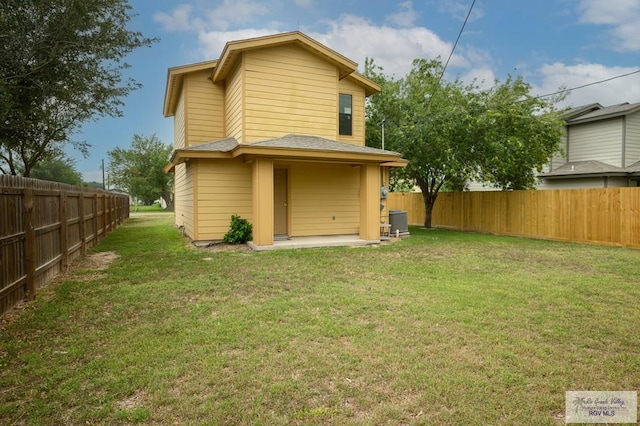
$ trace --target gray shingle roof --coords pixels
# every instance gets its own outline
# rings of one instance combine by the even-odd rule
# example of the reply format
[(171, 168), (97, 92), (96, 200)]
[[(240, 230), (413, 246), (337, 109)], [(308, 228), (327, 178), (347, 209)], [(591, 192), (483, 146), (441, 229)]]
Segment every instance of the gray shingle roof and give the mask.
[(330, 151), (367, 154), (400, 155), (395, 152), (369, 147), (335, 141), (315, 136), (297, 135), (290, 134), (282, 137), (251, 143), (250, 146), (261, 146), (274, 148), (302, 149), (307, 150)]
[[(254, 147), (278, 148), (308, 150), (319, 151), (329, 151), (350, 153), (363, 154), (392, 155), (401, 155), (396, 152), (369, 147), (335, 141), (315, 136), (297, 135), (290, 134), (282, 137), (255, 142), (244, 145)], [(194, 151), (230, 152), (240, 145), (235, 138), (227, 138), (219, 140), (195, 145), (185, 148), (185, 150)]]
[(640, 161), (639, 161), (635, 163), (634, 163), (626, 168), (625, 170), (630, 173), (640, 173)]
[(566, 120), (570, 120), (578, 117), (587, 113), (589, 113), (595, 110), (601, 109), (604, 107), (598, 103), (594, 103), (571, 108), (566, 110), (561, 113), (562, 117)]
[(577, 117), (568, 120), (567, 123), (570, 124), (592, 121), (602, 119), (615, 117), (629, 114), (636, 111), (640, 110), (640, 102), (638, 103), (624, 103), (599, 109)]
[(235, 138), (231, 137), (215, 141), (194, 145), (183, 149), (186, 149), (184, 150), (199, 151), (224, 152), (228, 152), (232, 151), (236, 147), (240, 145)]
[(541, 177), (579, 176), (584, 175), (622, 175), (627, 174), (628, 170), (618, 167), (600, 161), (592, 160), (587, 161), (580, 161), (567, 163), (552, 171), (540, 174)]

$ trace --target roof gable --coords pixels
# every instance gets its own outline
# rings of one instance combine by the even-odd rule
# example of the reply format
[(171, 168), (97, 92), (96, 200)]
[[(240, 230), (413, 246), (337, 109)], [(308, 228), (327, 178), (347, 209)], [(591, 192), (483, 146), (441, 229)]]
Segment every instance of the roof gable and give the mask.
[(298, 31), (284, 33), (242, 40), (231, 41), (226, 44), (219, 59), (219, 63), (211, 78), (215, 82), (223, 81), (231, 70), (236, 61), (242, 52), (286, 44), (295, 44), (328, 61), (335, 65), (339, 71), (339, 78), (341, 79), (354, 72), (358, 64)]
[(163, 110), (164, 117), (168, 117), (174, 114), (179, 95), (182, 89), (184, 77), (187, 74), (204, 70), (214, 70), (217, 64), (217, 60), (196, 63), (173, 67), (168, 69)]
[(225, 46), (219, 59), (169, 68), (167, 78), (163, 110), (164, 117), (168, 117), (174, 114), (178, 99), (181, 92), (184, 76), (190, 73), (206, 70), (211, 70), (211, 79), (213, 83), (224, 81), (232, 70), (243, 52), (290, 44), (298, 46), (336, 66), (339, 80), (347, 77), (351, 78), (365, 89), (366, 97), (379, 92), (381, 88), (378, 84), (360, 74), (356, 70), (358, 64), (299, 31), (285, 33), (228, 42)]

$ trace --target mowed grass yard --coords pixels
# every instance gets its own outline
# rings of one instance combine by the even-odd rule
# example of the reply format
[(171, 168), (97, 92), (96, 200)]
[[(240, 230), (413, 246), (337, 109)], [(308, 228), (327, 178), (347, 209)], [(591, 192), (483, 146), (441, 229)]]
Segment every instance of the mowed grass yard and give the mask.
[(0, 424), (317, 424), (564, 425), (565, 390), (640, 390), (640, 250), (582, 245), (413, 228), (409, 239), (377, 247), (315, 249), (256, 253), (244, 250), (217, 251), (194, 248), (185, 243), (167, 215), (134, 217), (95, 248), (94, 254), (114, 252), (119, 256), (105, 270), (96, 270), (88, 260), (82, 261), (60, 282), (45, 289), (36, 300), (0, 329)]

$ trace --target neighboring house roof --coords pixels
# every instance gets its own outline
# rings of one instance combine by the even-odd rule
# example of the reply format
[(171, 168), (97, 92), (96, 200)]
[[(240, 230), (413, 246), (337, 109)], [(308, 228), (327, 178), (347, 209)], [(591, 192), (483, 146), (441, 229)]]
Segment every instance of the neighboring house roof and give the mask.
[(601, 176), (625, 176), (628, 172), (628, 170), (599, 161), (593, 160), (587, 161), (579, 161), (567, 163), (550, 172), (542, 173), (538, 176), (548, 179), (559, 178), (577, 178)]
[(176, 165), (193, 158), (234, 158), (242, 156), (252, 156), (280, 158), (327, 160), (362, 163), (369, 162), (379, 163), (389, 166), (403, 167), (407, 164), (406, 160), (402, 160), (399, 153), (380, 149), (335, 141), (315, 136), (297, 135), (290, 135), (282, 137), (244, 144), (239, 144), (235, 138), (227, 138), (175, 150), (170, 160), (170, 164), (165, 167), (165, 172), (169, 171)]
[(243, 52), (269, 47), (290, 44), (294, 44), (310, 52), (323, 58), (337, 67), (339, 80), (350, 76), (364, 87), (366, 96), (380, 92), (381, 88), (378, 84), (360, 74), (356, 70), (358, 64), (333, 50), (316, 41), (299, 31), (291, 32), (227, 42), (219, 59), (215, 60), (169, 68), (168, 72), (163, 111), (164, 116), (168, 117), (174, 114), (184, 75), (188, 73), (210, 69), (212, 83), (219, 83), (224, 81), (238, 59)]
[(625, 170), (630, 173), (636, 174), (640, 174), (640, 161), (634, 163), (626, 168)]
[(567, 119), (567, 124), (575, 124), (618, 117), (630, 114), (640, 110), (640, 102), (631, 104), (629, 102), (620, 104), (602, 108), (593, 111), (568, 120)]
[(571, 108), (561, 113), (562, 118), (566, 120), (570, 120), (572, 119), (591, 112), (600, 109), (604, 107), (600, 104), (596, 103), (589, 104)]

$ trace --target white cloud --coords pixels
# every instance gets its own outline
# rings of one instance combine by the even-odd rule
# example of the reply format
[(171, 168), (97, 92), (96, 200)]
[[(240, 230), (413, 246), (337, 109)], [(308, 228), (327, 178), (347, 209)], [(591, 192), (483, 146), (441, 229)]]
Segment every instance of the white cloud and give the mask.
[[(403, 76), (410, 70), (413, 59), (420, 58), (434, 59), (439, 56), (444, 60), (448, 57), (452, 47), (452, 43), (446, 42), (441, 39), (433, 32), (424, 27), (402, 28), (396, 28), (386, 25), (378, 26), (363, 18), (351, 15), (343, 15), (336, 21), (330, 22), (328, 28), (325, 32), (310, 32), (310, 36), (322, 43), (359, 63), (361, 72), (366, 57), (373, 58), (376, 64), (383, 67), (385, 74)], [(466, 68), (471, 65), (468, 59), (458, 53), (453, 56), (449, 66), (455, 68)]]
[(493, 87), (496, 77), (494, 73), (490, 68), (486, 66), (481, 66), (483, 67), (474, 68), (460, 76), (460, 80), (468, 84), (475, 81), (475, 85), (476, 84), (482, 89), (488, 89)]
[(204, 12), (198, 11), (194, 12), (193, 7), (188, 4), (182, 4), (177, 7), (170, 13), (159, 12), (154, 15), (154, 20), (159, 23), (168, 31), (186, 31), (190, 30), (203, 31), (207, 29), (222, 30), (226, 30), (233, 25), (246, 25), (252, 23), (257, 17), (265, 15), (269, 12), (268, 6), (258, 1), (246, 0), (224, 0), (218, 6), (210, 10)]
[(579, 19), (581, 23), (598, 25), (605, 25), (611, 27), (610, 32), (613, 39), (612, 45), (616, 50), (629, 51), (636, 51), (640, 50), (640, 37), (637, 36), (638, 24), (640, 20), (640, 2), (637, 0), (580, 0), (578, 8), (580, 15)]
[[(541, 95), (555, 92), (562, 86), (568, 89), (592, 83), (635, 71), (635, 68), (623, 67), (610, 67), (600, 64), (591, 63), (568, 65), (561, 63), (545, 64), (539, 71), (542, 83), (534, 88), (534, 93)], [(572, 91), (562, 104), (576, 106), (597, 102), (605, 106), (626, 102), (636, 102), (640, 97), (640, 80), (637, 73), (628, 77), (624, 77)]]
[(394, 25), (401, 27), (413, 27), (417, 18), (418, 18), (418, 14), (413, 8), (412, 1), (406, 1), (399, 4), (400, 10), (397, 12), (386, 17), (387, 22)]
[(184, 4), (177, 7), (170, 13), (159, 12), (154, 15), (154, 21), (162, 24), (165, 29), (171, 31), (186, 31), (192, 29), (190, 17), (192, 6), (187, 4)]
[[(448, 13), (453, 17), (463, 22), (468, 13), (472, 3), (470, 2), (465, 2), (449, 0), (439, 0), (438, 5), (438, 9), (442, 12)], [(472, 22), (482, 18), (484, 14), (481, 3), (476, 3), (473, 8), (468, 20)]]
[[(408, 15), (413, 13), (412, 2), (408, 1), (400, 4), (401, 12), (410, 14), (403, 17), (387, 18), (387, 24), (376, 24), (363, 17), (345, 14), (335, 20), (323, 22), (324, 26), (322, 30), (310, 31), (303, 29), (308, 35), (358, 63), (362, 72), (366, 58), (373, 58), (376, 64), (382, 67), (387, 75), (403, 76), (410, 70), (413, 60), (417, 58), (435, 59), (439, 57), (443, 62), (447, 59), (453, 46), (452, 42), (445, 41), (432, 31), (424, 27), (409, 25), (416, 19)], [(263, 9), (255, 8), (255, 3), (247, 0), (237, 1), (232, 8), (231, 0), (227, 0), (203, 19), (195, 16), (203, 16), (185, 5), (179, 7), (167, 14), (157, 14), (155, 20), (171, 30), (191, 30), (198, 34), (198, 57), (193, 60), (206, 60), (218, 58), (225, 44), (229, 41), (261, 36), (280, 32), (282, 24), (277, 22), (265, 23), (258, 27), (248, 28), (242, 24), (242, 20), (247, 20), (259, 13), (263, 13)], [(474, 78), (492, 82), (494, 77), (490, 70), (492, 61), (488, 53), (468, 48), (459, 44), (448, 66), (447, 76), (459, 76), (465, 81), (469, 82)], [(246, 28), (229, 30), (229, 23), (237, 23), (239, 27)], [(231, 10), (239, 12), (239, 16), (231, 16)]]
[(219, 29), (226, 30), (231, 24), (240, 25), (248, 24), (254, 21), (255, 17), (267, 14), (270, 11), (264, 3), (250, 0), (224, 0), (220, 5), (207, 13), (210, 22), (214, 28)]
[(203, 56), (203, 60), (217, 59), (220, 55), (226, 43), (230, 41), (239, 40), (270, 35), (279, 31), (275, 28), (263, 28), (259, 29), (246, 29), (231, 31), (203, 31), (199, 33), (198, 38), (201, 46), (200, 49)]

